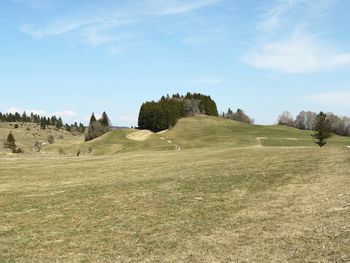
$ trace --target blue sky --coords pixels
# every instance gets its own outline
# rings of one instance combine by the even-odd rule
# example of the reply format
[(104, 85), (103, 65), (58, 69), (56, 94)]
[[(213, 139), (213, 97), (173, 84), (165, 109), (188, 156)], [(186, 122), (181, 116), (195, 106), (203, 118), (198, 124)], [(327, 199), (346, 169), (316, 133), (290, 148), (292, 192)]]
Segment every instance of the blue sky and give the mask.
[(138, 110), (143, 101), (157, 99), (166, 94), (193, 92), (199, 92), (211, 95), (217, 103), (220, 111), (226, 111), (228, 107), (244, 109), (259, 124), (273, 124), (282, 111), (288, 110), (295, 115), (301, 110), (330, 111), (342, 115), (350, 115), (350, 19), (348, 15), (350, 1), (341, 0), (143, 0), (2, 0), (0, 4), (0, 112), (23, 110), (62, 116), (65, 121), (86, 121), (92, 111), (99, 113), (106, 110), (114, 125), (137, 125)]

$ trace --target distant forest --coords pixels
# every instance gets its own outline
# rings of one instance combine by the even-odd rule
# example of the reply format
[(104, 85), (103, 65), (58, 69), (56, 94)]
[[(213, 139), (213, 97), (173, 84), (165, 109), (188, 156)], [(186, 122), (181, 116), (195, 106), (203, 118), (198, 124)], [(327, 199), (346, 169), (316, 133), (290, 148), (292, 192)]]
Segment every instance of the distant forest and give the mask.
[[(277, 121), (279, 125), (284, 125), (304, 130), (314, 130), (315, 126), (317, 113), (309, 111), (301, 111), (295, 119), (290, 112), (286, 111), (279, 116)], [(330, 124), (332, 129), (332, 133), (342, 136), (350, 136), (350, 117), (339, 116), (332, 113), (326, 113), (326, 117)]]
[(212, 116), (218, 116), (218, 110), (215, 101), (209, 96), (198, 93), (188, 93), (184, 96), (177, 94), (170, 96), (164, 96), (158, 101), (144, 102), (140, 109), (138, 121), (138, 125), (140, 129), (148, 129), (154, 132), (158, 132), (175, 126), (178, 120), (183, 117), (193, 116), (197, 114), (202, 114)]
[(48, 117), (43, 117), (37, 114), (32, 113), (28, 116), (26, 112), (24, 112), (21, 114), (17, 112), (15, 113), (1, 113), (0, 111), (0, 121), (5, 122), (17, 122), (30, 123), (28, 122), (39, 124), (42, 129), (46, 129), (47, 126), (54, 126), (59, 129), (64, 129), (68, 131), (73, 131), (81, 133), (84, 133), (85, 129), (85, 126), (81, 123), (78, 124), (76, 121), (74, 124), (64, 124), (60, 116), (58, 119), (56, 116)]

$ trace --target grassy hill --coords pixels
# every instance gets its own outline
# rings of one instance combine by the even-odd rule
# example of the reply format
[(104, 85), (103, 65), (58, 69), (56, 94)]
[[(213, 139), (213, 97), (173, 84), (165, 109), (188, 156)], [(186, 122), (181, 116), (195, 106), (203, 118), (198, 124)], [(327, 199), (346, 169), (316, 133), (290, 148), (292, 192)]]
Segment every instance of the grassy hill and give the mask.
[[(83, 135), (76, 134), (51, 127), (45, 130), (40, 129), (36, 124), (25, 124), (16, 129), (8, 123), (0, 123), (0, 137), (4, 141), (11, 130), (16, 138), (17, 145), (23, 148), (26, 156), (32, 155), (41, 156), (75, 156), (79, 150), (82, 156), (97, 156), (144, 150), (151, 151), (180, 150), (198, 148), (224, 148), (247, 147), (277, 146), (290, 147), (304, 146), (317, 147), (312, 141), (310, 132), (284, 126), (270, 125), (272, 126), (254, 125), (213, 117), (198, 115), (198, 116), (185, 118), (181, 119), (173, 129), (156, 134), (152, 133), (144, 140), (139, 141), (130, 139), (127, 137), (140, 131), (133, 129), (120, 129), (114, 130), (94, 140), (88, 142), (84, 142)], [(343, 146), (350, 145), (350, 137), (335, 136), (329, 140), (328, 147), (340, 145)], [(11, 154), (1, 143), (0, 148), (0, 156), (12, 157), (21, 156)], [(43, 149), (41, 153), (37, 153), (32, 149), (36, 141), (43, 143)], [(47, 144), (48, 135), (53, 135), (56, 141), (52, 144)]]
[[(180, 150), (196, 148), (214, 148), (249, 147), (274, 146), (280, 146), (289, 147), (304, 146), (317, 147), (312, 141), (310, 132), (284, 126), (270, 125), (272, 126), (254, 125), (213, 117), (198, 115), (199, 116), (185, 118), (181, 119), (173, 129), (157, 134), (151, 134), (145, 141), (137, 141), (126, 138), (128, 135), (138, 132), (133, 129), (122, 129), (114, 130), (90, 142), (84, 142), (82, 137), (76, 137), (69, 140), (60, 141), (54, 144), (45, 147), (46, 154), (57, 155), (60, 148), (64, 149), (66, 155), (75, 155), (79, 149), (83, 155), (106, 155), (125, 152), (144, 150)], [(334, 136), (329, 142), (328, 146), (344, 145), (350, 145), (350, 137)]]
[(8, 123), (0, 122), (0, 157), (3, 156), (9, 157), (12, 156), (19, 156), (17, 155), (13, 155), (10, 150), (4, 148), (4, 142), (11, 131), (15, 138), (17, 146), (21, 147), (24, 151), (24, 156), (33, 155), (41, 155), (33, 150), (35, 142), (46, 144), (48, 142), (48, 138), (51, 134), (57, 142), (61, 141), (63, 144), (68, 143), (73, 140), (74, 141), (80, 140), (82, 139), (81, 135), (59, 129), (55, 127), (50, 126), (45, 129), (41, 129), (39, 125), (32, 123), (27, 123), (19, 124), (19, 128), (15, 128), (15, 123)]

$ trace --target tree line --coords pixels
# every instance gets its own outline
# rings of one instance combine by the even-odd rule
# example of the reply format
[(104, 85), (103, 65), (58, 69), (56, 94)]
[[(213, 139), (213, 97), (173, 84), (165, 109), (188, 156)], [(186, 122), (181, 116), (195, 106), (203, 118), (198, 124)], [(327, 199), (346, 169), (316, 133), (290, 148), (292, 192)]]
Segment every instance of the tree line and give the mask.
[(180, 118), (202, 114), (212, 116), (218, 116), (218, 110), (215, 101), (209, 96), (198, 93), (187, 93), (185, 96), (177, 94), (164, 96), (158, 101), (144, 102), (139, 110), (138, 127), (141, 129), (147, 129), (156, 132), (171, 128), (175, 125)]
[[(293, 115), (289, 112), (285, 110), (278, 118), (278, 124), (293, 127), (304, 130), (315, 130), (316, 126), (317, 113), (309, 111), (305, 112), (306, 111), (301, 111), (294, 119)], [(350, 136), (350, 118), (343, 116), (339, 116), (332, 113), (324, 113), (333, 133), (342, 136)]]
[(230, 107), (227, 112), (228, 113), (224, 113), (224, 111), (221, 116), (223, 118), (229, 119), (241, 122), (252, 124), (254, 124), (254, 119), (250, 118), (243, 110), (238, 108), (236, 112), (233, 112)]
[(1, 113), (0, 111), (0, 121), (5, 122), (14, 122), (31, 123), (35, 123), (39, 125), (42, 129), (46, 129), (48, 125), (49, 126), (54, 126), (59, 129), (65, 129), (68, 131), (73, 131), (81, 133), (84, 133), (85, 129), (85, 126), (81, 123), (67, 124), (66, 122), (64, 125), (62, 118), (60, 117), (57, 118), (55, 115), (51, 117), (40, 116), (40, 115), (32, 113), (28, 116), (26, 112), (24, 112), (21, 114), (17, 112), (13, 113)]

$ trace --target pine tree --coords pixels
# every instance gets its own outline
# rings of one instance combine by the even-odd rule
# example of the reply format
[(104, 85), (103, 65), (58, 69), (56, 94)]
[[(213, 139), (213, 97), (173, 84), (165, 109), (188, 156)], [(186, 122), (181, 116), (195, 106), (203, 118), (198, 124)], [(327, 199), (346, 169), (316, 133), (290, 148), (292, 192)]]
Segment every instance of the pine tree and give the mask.
[(40, 125), (41, 129), (46, 129), (46, 121), (43, 117), (40, 122)]
[(5, 144), (5, 148), (9, 148), (13, 150), (14, 149), (16, 148), (15, 139), (11, 131), (8, 136)]
[(107, 114), (105, 113), (107, 112), (103, 112), (102, 116), (100, 120), (102, 126), (105, 127), (109, 127), (110, 125), (110, 121)]
[(90, 125), (95, 122), (97, 121), (95, 116), (93, 112), (92, 115), (90, 119)]
[(312, 136), (315, 140), (314, 142), (320, 146), (321, 147), (322, 147), (328, 142), (325, 140), (331, 137), (332, 137), (332, 127), (329, 120), (327, 119), (327, 115), (321, 111), (317, 116), (315, 122), (315, 132)]
[(63, 126), (63, 122), (61, 117), (58, 118), (60, 119), (58, 119), (56, 124), (56, 128), (61, 129)]

